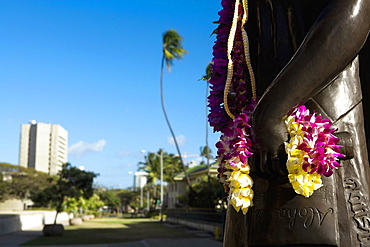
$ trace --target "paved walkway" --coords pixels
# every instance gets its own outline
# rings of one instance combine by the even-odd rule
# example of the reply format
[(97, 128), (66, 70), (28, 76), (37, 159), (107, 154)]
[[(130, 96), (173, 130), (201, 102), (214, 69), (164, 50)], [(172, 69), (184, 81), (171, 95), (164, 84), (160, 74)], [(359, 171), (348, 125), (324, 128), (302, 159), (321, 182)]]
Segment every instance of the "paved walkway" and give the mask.
[[(169, 246), (184, 247), (222, 247), (222, 242), (211, 239), (209, 234), (198, 230), (190, 229), (185, 227), (179, 226), (172, 226), (180, 229), (191, 232), (201, 237), (202, 238), (191, 238), (169, 239), (145, 239), (140, 241), (121, 243), (107, 244), (85, 245), (68, 245), (68, 247), (165, 247)], [(35, 228), (19, 232), (2, 235), (0, 235), (0, 247), (14, 247), (38, 237), (42, 236), (42, 227)], [(41, 246), (44, 247), (52, 247), (50, 246)]]
[(23, 243), (29, 241), (38, 237), (42, 236), (42, 227), (38, 227), (27, 230), (13, 233), (3, 234), (5, 235), (0, 235), (0, 246), (3, 247), (11, 247), (18, 246)]

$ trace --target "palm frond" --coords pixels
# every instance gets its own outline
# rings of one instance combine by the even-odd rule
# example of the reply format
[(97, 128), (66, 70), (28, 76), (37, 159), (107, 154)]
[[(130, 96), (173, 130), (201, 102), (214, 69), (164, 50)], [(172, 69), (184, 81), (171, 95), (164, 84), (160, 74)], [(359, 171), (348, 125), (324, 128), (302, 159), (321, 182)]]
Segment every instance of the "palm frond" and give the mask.
[(163, 54), (166, 64), (168, 71), (170, 71), (173, 64), (173, 60), (176, 59), (182, 59), (183, 57), (187, 52), (182, 46), (182, 44), (183, 38), (173, 29), (166, 31), (163, 35)]
[(206, 69), (206, 73), (202, 78), (198, 79), (204, 81), (209, 81), (212, 76), (212, 68), (213, 62), (211, 62), (207, 65)]

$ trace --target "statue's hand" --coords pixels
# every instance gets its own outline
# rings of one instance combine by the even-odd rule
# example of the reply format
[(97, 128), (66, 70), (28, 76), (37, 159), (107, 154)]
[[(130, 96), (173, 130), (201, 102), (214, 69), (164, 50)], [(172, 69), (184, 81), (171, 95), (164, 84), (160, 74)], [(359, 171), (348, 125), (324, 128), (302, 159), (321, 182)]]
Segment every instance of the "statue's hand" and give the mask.
[(287, 141), (287, 133), (282, 119), (274, 118), (267, 116), (263, 116), (258, 114), (258, 110), (253, 117), (252, 129), (254, 144), (254, 153), (251, 164), (252, 170), (256, 172), (262, 176), (267, 177), (286, 176), (287, 172), (285, 167), (286, 157), (284, 149), (284, 142)]

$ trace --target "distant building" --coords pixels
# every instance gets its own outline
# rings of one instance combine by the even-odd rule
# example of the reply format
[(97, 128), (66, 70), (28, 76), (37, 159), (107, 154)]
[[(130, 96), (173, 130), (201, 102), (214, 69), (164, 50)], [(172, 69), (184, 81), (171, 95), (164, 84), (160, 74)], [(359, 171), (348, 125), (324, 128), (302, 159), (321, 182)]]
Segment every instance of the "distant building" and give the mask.
[(21, 128), (20, 141), (19, 165), (23, 167), (27, 167), (53, 175), (57, 174), (59, 170), (61, 170), (63, 164), (67, 162), (68, 148), (68, 133), (64, 128), (55, 124), (37, 123), (34, 121), (28, 124), (22, 124)]
[(134, 190), (138, 190), (142, 188), (146, 185), (147, 181), (147, 179), (148, 173), (144, 172), (135, 172), (134, 177), (134, 184), (133, 188)]
[[(174, 177), (174, 183), (168, 183), (166, 191), (166, 195), (164, 201), (164, 203), (169, 209), (179, 207), (179, 196), (183, 196), (186, 195), (188, 186), (183, 172)], [(190, 183), (194, 184), (198, 183), (208, 176), (208, 173), (212, 177), (217, 177), (218, 173), (218, 164), (213, 162), (210, 166), (209, 172), (207, 165), (203, 164), (187, 169), (187, 174), (189, 175)]]

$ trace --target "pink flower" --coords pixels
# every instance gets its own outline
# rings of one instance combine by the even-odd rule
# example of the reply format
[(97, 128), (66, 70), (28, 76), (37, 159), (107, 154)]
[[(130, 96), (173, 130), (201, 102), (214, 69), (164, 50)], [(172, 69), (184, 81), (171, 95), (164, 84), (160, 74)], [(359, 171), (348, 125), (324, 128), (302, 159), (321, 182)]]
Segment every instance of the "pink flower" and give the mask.
[(344, 157), (344, 155), (339, 153), (340, 151), (340, 146), (336, 145), (340, 140), (332, 134), (337, 130), (330, 127), (333, 125), (330, 120), (322, 118), (322, 115), (316, 115), (316, 113), (310, 114), (306, 107), (302, 105), (296, 108), (290, 115), (295, 117), (295, 121), (301, 125), (301, 131), (304, 132), (303, 142), (297, 146), (297, 149), (305, 152), (306, 154), (302, 165), (302, 169), (310, 174), (315, 173), (326, 176), (331, 176), (333, 173), (333, 169), (337, 169), (340, 165), (338, 161), (339, 157)]

